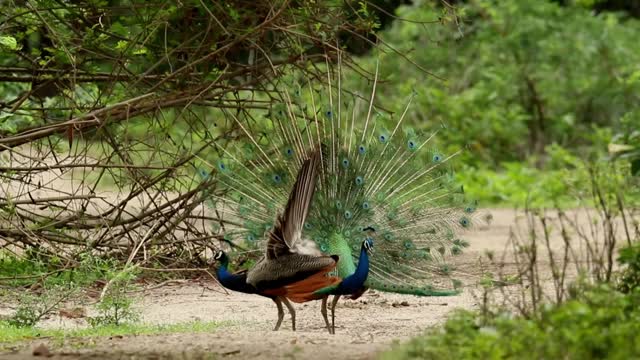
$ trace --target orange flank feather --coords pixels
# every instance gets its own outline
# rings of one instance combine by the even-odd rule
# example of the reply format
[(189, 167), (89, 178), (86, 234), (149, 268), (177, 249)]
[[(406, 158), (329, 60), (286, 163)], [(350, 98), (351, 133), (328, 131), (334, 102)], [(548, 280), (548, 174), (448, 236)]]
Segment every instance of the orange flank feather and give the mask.
[(318, 290), (327, 287), (336, 285), (342, 281), (339, 277), (326, 275), (335, 268), (336, 264), (324, 268), (315, 274), (303, 280), (285, 286), (286, 292), (286, 297), (292, 301), (298, 303), (321, 299), (325, 295), (321, 294), (313, 294)]

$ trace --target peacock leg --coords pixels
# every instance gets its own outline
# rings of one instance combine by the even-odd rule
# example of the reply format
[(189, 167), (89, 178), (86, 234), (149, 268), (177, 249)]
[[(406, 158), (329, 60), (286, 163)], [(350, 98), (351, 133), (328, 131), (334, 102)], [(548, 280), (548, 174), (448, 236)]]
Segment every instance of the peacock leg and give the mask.
[(292, 330), (295, 331), (296, 329), (296, 321), (295, 323), (296, 317), (295, 310), (291, 304), (288, 299), (283, 297), (282, 300), (289, 311), (291, 315), (292, 323)]
[(280, 297), (276, 297), (272, 299), (276, 304), (278, 311), (278, 318), (277, 322), (273, 331), (278, 331), (280, 327), (284, 317), (284, 313), (281, 300)]
[(335, 334), (335, 308), (339, 299), (341, 295), (334, 295), (331, 306), (332, 324), (332, 329), (331, 333), (334, 334)]
[(324, 296), (326, 297), (323, 297), (321, 305), (321, 313), (324, 319), (326, 326), (326, 327), (330, 334), (332, 333), (331, 327), (328, 320), (327, 313), (327, 304), (328, 296)]

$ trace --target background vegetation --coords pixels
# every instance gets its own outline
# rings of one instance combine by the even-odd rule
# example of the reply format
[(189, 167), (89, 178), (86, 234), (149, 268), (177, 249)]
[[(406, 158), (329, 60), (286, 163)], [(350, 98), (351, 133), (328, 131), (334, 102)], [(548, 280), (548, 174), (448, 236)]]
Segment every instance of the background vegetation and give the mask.
[[(551, 227), (543, 209), (584, 206), (598, 213), (595, 223), (604, 238), (604, 247), (590, 246), (586, 265), (577, 269), (577, 283), (560, 270), (576, 258), (552, 259), (553, 295), (542, 292), (534, 253), (551, 250), (535, 244), (546, 235), (524, 225), (524, 236), (514, 236), (514, 254), (522, 266), (514, 279), (490, 272), (480, 284), (485, 291), (480, 312), (460, 312), (439, 329), (391, 351), (388, 358), (627, 358), (640, 355), (637, 324), (640, 319), (638, 221), (640, 158), (640, 1), (595, 0), (341, 1), (259, 1), (11, 0), (0, 3), (0, 283), (3, 289), (30, 290), (24, 295), (11, 291), (1, 294), (19, 304), (13, 316), (0, 322), (4, 342), (36, 335), (34, 324), (83, 289), (94, 288), (98, 315), (90, 320), (96, 333), (118, 333), (112, 329), (130, 326), (140, 332), (162, 331), (133, 326), (137, 317), (130, 294), (140, 277), (168, 268), (206, 269), (209, 265), (204, 255), (223, 234), (201, 225), (212, 219), (199, 210), (206, 197), (217, 191), (214, 182), (195, 169), (222, 156), (211, 147), (247, 144), (238, 123), (260, 130), (270, 106), (301, 77), (322, 81), (338, 62), (345, 68), (345, 88), (368, 93), (375, 67), (379, 65), (378, 105), (397, 113), (410, 96), (415, 96), (406, 121), (420, 132), (440, 131), (437, 144), (445, 153), (468, 148), (457, 164), (458, 177), (468, 194), (480, 200), (480, 206), (526, 207), (530, 224), (542, 225), (545, 231), (574, 230), (560, 214)], [(491, 296), (506, 284), (515, 284), (522, 293), (517, 304), (496, 304)], [(617, 220), (625, 224), (622, 235), (613, 230)], [(195, 326), (207, 330), (216, 324)], [(585, 237), (568, 239), (581, 243)]]

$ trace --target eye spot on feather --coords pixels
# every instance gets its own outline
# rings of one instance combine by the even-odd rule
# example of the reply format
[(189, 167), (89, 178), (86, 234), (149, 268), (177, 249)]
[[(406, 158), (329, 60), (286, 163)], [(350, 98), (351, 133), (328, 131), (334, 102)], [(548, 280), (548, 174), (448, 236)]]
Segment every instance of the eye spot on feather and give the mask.
[(336, 209), (340, 210), (341, 208), (342, 210), (342, 205), (341, 201), (336, 201), (335, 204)]
[(460, 219), (459, 222), (462, 227), (466, 228), (470, 226), (470, 220), (465, 216)]
[(357, 176), (355, 180), (355, 184), (359, 186), (363, 185), (364, 183), (364, 178), (361, 176)]
[(218, 169), (221, 171), (226, 171), (227, 169), (227, 168), (224, 162), (220, 161), (219, 161), (217, 165)]
[(434, 156), (433, 154), (432, 160), (434, 163), (438, 163), (442, 161), (442, 156), (439, 154), (435, 154)]
[(254, 242), (256, 240), (254, 235), (250, 233), (250, 234), (247, 235), (246, 240), (250, 242)]
[(309, 230), (313, 228), (312, 224), (311, 224), (307, 222), (305, 222), (304, 227), (305, 229)]
[(272, 181), (276, 184), (280, 184), (282, 181), (282, 179), (280, 175), (276, 174), (275, 174), (273, 175), (272, 176)]
[(347, 210), (347, 211), (344, 212), (344, 218), (346, 219), (350, 219), (352, 218), (352, 214), (351, 212)]
[(415, 150), (416, 148), (416, 143), (412, 140), (408, 140), (407, 145), (408, 149), (411, 150)]
[(333, 115), (333, 112), (331, 110), (327, 110), (325, 113), (325, 115), (328, 119), (332, 119)]
[(389, 232), (385, 232), (383, 235), (383, 237), (386, 241), (390, 241), (394, 240), (394, 238), (392, 234), (392, 233)]
[(323, 252), (327, 252), (328, 251), (328, 247), (327, 244), (321, 244), (320, 246), (320, 250)]
[(292, 148), (287, 148), (285, 152), (285, 154), (289, 157), (291, 157), (294, 153), (294, 152)]
[(412, 242), (413, 241), (407, 240), (404, 243), (404, 248), (408, 250), (410, 250), (414, 248), (414, 246)]
[(364, 145), (360, 145), (358, 148), (358, 152), (362, 155), (366, 153), (366, 147)]
[(365, 200), (362, 204), (362, 209), (367, 210), (371, 207), (370, 206), (368, 202), (366, 201)]
[(344, 168), (348, 168), (350, 163), (348, 159), (344, 158), (342, 160), (342, 165)]
[(382, 134), (380, 135), (379, 135), (378, 139), (382, 144), (386, 143), (388, 139), (386, 135)]

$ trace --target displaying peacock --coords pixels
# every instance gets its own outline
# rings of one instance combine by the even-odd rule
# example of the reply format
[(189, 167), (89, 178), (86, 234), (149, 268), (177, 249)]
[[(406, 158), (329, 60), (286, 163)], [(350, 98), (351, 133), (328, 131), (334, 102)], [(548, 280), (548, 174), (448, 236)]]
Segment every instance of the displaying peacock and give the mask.
[(414, 97), (396, 114), (388, 113), (376, 104), (377, 71), (368, 97), (343, 90), (341, 69), (338, 65), (337, 76), (329, 72), (324, 82), (300, 81), (285, 91), (279, 91), (280, 102), (271, 106), (264, 119), (239, 118), (239, 113), (226, 113), (247, 141), (218, 147), (207, 156), (200, 157), (200, 172), (214, 177), (215, 191), (210, 197), (218, 221), (214, 227), (230, 244), (243, 249), (260, 248), (265, 232), (274, 227), (274, 215), (286, 202), (297, 173), (310, 149), (323, 148), (320, 170), (318, 175), (316, 193), (303, 229), (303, 238), (295, 244), (295, 252), (338, 255), (339, 259), (335, 274), (341, 278), (354, 274), (364, 238), (363, 230), (370, 227), (376, 230), (376, 254), (369, 261), (369, 272), (364, 287), (383, 291), (424, 296), (444, 296), (458, 294), (459, 282), (451, 278), (454, 269), (446, 261), (448, 256), (460, 254), (468, 243), (460, 238), (460, 232), (472, 226), (477, 203), (465, 199), (463, 188), (457, 184), (450, 163), (463, 150), (450, 154), (440, 152), (434, 143), (437, 131), (431, 133), (416, 131), (407, 125), (406, 115)]
[[(284, 316), (282, 302), (286, 305), (292, 317), (292, 328), (295, 332), (295, 310), (287, 300), (290, 286), (295, 290), (294, 298), (298, 303), (327, 297), (323, 294), (314, 295), (317, 289), (332, 289), (341, 279), (326, 275), (336, 267), (338, 256), (322, 256), (298, 253), (292, 250), (293, 245), (300, 241), (303, 228), (315, 190), (320, 159), (320, 151), (314, 151), (309, 159), (305, 160), (299, 171), (285, 207), (277, 217), (276, 225), (269, 230), (264, 255), (252, 269), (234, 274), (228, 271), (229, 259), (223, 251), (217, 252), (215, 258), (220, 264), (216, 272), (219, 281), (222, 285), (231, 290), (268, 297), (274, 301), (278, 310), (278, 318), (274, 331), (278, 331)], [(332, 332), (327, 319), (326, 312), (322, 312), (328, 330)], [(301, 293), (308, 294), (304, 296), (297, 295)]]

